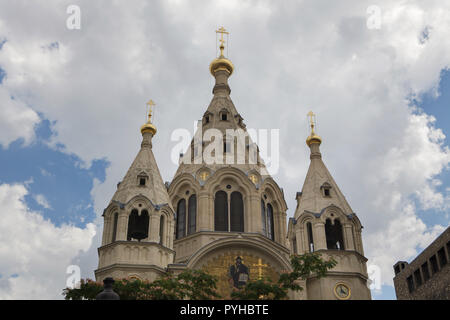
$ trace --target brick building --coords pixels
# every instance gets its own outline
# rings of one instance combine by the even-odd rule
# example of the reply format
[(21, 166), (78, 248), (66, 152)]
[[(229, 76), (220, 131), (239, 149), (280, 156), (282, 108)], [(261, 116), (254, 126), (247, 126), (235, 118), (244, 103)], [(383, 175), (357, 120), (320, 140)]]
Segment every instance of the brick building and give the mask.
[(449, 227), (437, 238), (421, 253), (410, 263), (403, 261), (397, 262), (394, 266), (395, 275), (394, 279), (394, 283), (397, 299), (402, 300), (450, 300), (450, 231)]

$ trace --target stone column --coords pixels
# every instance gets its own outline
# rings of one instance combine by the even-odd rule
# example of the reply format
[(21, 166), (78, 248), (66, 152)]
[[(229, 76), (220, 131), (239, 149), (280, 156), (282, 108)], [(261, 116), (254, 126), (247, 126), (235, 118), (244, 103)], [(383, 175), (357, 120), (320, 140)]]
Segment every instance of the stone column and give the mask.
[(352, 226), (351, 224), (345, 224), (343, 230), (344, 228), (344, 234), (345, 250), (355, 250), (355, 245), (353, 237)]
[(210, 226), (209, 207), (209, 197), (207, 192), (201, 191), (198, 196), (197, 225), (197, 231), (209, 231), (211, 230)]
[(260, 197), (259, 195), (254, 195), (254, 194), (249, 196), (249, 200), (251, 211), (251, 220), (252, 218), (251, 228), (248, 229), (248, 233), (249, 232), (259, 233), (262, 234), (262, 225)]
[(314, 250), (316, 251), (322, 249), (327, 249), (326, 239), (325, 228), (325, 224), (322, 222), (318, 222), (314, 223), (313, 235), (314, 243)]
[(119, 212), (117, 234), (117, 240), (120, 241), (126, 241), (127, 239), (128, 219), (128, 213), (124, 210), (120, 210)]
[(105, 215), (104, 218), (104, 222), (102, 240), (102, 246), (106, 245), (110, 240), (111, 238), (110, 233), (110, 229), (111, 219), (110, 215)]
[(294, 231), (296, 239), (297, 250), (297, 254), (304, 254), (305, 252), (304, 248), (303, 233), (301, 228), (294, 226)]
[(154, 242), (159, 243), (159, 232), (160, 216), (158, 212), (152, 211), (150, 214), (149, 220), (148, 241), (150, 242)]

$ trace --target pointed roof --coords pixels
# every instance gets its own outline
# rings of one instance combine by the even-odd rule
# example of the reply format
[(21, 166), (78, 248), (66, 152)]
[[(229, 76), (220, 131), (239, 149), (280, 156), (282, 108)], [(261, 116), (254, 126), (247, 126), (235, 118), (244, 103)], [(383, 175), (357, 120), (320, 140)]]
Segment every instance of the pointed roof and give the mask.
[[(152, 144), (153, 130), (143, 126), (141, 130), (143, 137), (141, 148), (122, 181), (118, 185), (117, 190), (112, 198), (112, 202), (118, 202), (122, 204), (126, 204), (136, 196), (141, 195), (149, 199), (154, 207), (160, 207), (168, 205), (173, 210), (167, 191), (152, 151)], [(140, 180), (141, 178), (145, 179), (145, 185), (140, 185)]]
[[(196, 161), (192, 161), (192, 147), (198, 141), (203, 141), (202, 137), (207, 129), (218, 129), (223, 135), (225, 139), (227, 129), (236, 130), (241, 130), (245, 133), (248, 133), (242, 117), (237, 110), (230, 96), (231, 90), (228, 83), (228, 79), (234, 70), (233, 64), (223, 54), (223, 43), (221, 44), (221, 55), (210, 64), (210, 71), (215, 79), (215, 84), (213, 90), (213, 97), (208, 107), (203, 116), (203, 120), (199, 122), (197, 132), (192, 140), (191, 145), (181, 159), (179, 168), (175, 174), (174, 179), (178, 176), (184, 173), (189, 173), (193, 175), (202, 167), (207, 167), (213, 171), (215, 171), (223, 167), (228, 166), (237, 168), (247, 174), (250, 172), (257, 172), (264, 178), (269, 176), (268, 172), (263, 160), (259, 155), (259, 149), (248, 136), (246, 140), (246, 146), (240, 146), (245, 148), (245, 159), (247, 159), (251, 150), (250, 146), (256, 148), (257, 160), (252, 163), (246, 160), (245, 163), (235, 163), (231, 164), (226, 163), (220, 164), (206, 164), (204, 160)], [(203, 152), (210, 141), (205, 140), (201, 146)], [(226, 120), (222, 120), (222, 114), (226, 114)]]
[[(296, 194), (298, 203), (294, 217), (296, 219), (306, 211), (307, 212), (320, 215), (323, 211), (323, 210), (332, 205), (336, 206), (343, 210), (346, 215), (353, 214), (353, 212), (351, 208), (337, 184), (322, 160), (322, 158), (319, 147), (321, 143), (322, 139), (310, 139), (311, 135), (307, 141), (307, 145), (311, 148), (311, 153), (310, 157), (311, 161), (301, 192)], [(329, 196), (324, 195), (324, 189), (328, 189), (331, 195)]]

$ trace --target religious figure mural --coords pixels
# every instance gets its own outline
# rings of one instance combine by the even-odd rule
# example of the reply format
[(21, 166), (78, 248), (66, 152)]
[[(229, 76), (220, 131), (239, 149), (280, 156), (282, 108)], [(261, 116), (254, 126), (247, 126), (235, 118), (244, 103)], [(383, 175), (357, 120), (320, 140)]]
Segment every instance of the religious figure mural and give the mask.
[(236, 260), (235, 264), (230, 266), (229, 271), (230, 280), (235, 288), (239, 289), (246, 284), (249, 279), (249, 269), (246, 265), (242, 263), (242, 259), (239, 255), (236, 259)]

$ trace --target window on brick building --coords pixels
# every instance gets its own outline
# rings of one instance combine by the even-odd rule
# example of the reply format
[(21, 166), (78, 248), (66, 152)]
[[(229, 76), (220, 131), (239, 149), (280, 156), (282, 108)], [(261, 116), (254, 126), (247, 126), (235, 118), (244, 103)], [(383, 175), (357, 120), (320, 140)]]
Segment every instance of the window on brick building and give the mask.
[(421, 266), (423, 277), (424, 277), (424, 281), (425, 281), (429, 280), (430, 276), (429, 270), (428, 267), (428, 263), (426, 262)]
[(412, 293), (414, 290), (414, 283), (412, 275), (411, 277), (410, 275), (407, 279), (407, 283), (409, 292)]

